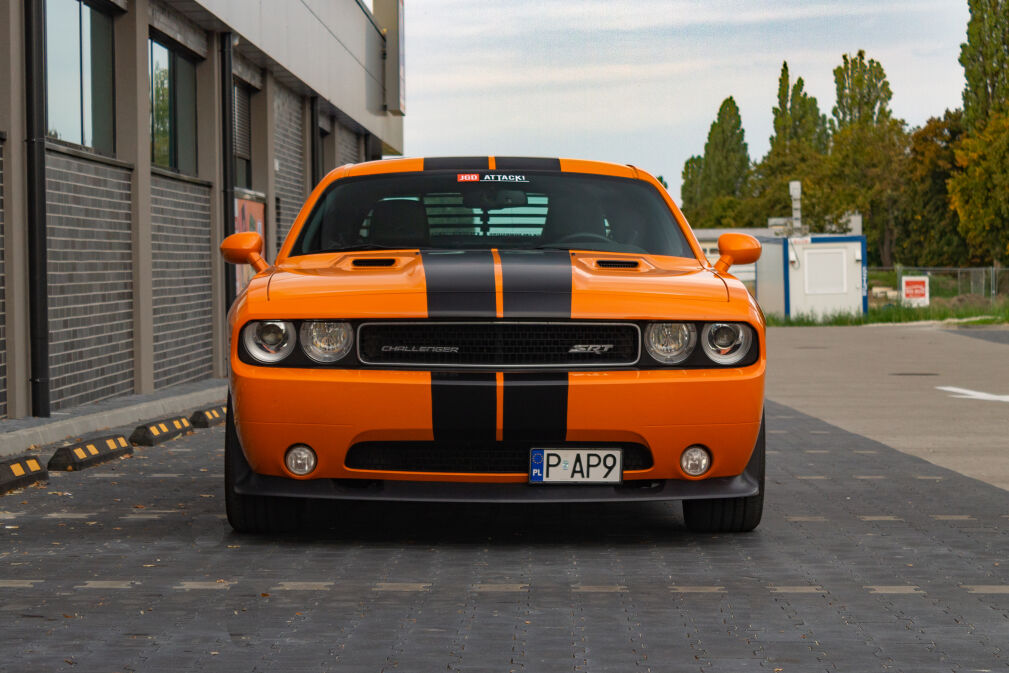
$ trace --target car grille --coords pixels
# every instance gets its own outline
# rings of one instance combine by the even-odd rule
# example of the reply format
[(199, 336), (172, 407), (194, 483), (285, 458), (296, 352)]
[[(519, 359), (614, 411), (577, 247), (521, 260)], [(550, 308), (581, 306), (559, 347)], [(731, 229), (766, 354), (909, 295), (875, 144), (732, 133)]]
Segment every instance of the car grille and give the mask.
[(358, 357), (365, 364), (415, 366), (443, 366), (500, 368), (513, 367), (590, 367), (632, 365), (638, 361), (640, 339), (638, 326), (632, 323), (545, 322), (425, 322), (363, 323), (358, 330)]
[[(399, 472), (506, 473), (528, 474), (531, 448), (544, 448), (544, 443), (510, 442), (481, 443), (475, 442), (362, 442), (352, 446), (346, 455), (345, 466), (351, 469)], [(549, 448), (621, 448), (623, 452), (623, 471), (650, 469), (654, 463), (650, 450), (643, 445), (630, 443), (615, 444), (610, 443), (577, 444), (562, 442), (550, 442)]]

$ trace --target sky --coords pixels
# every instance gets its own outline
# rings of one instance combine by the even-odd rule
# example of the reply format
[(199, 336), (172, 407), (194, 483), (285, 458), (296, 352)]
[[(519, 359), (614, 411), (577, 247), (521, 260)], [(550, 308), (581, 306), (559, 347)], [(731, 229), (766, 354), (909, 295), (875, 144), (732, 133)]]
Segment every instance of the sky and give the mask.
[(781, 63), (787, 60), (793, 79), (800, 76), (828, 116), (836, 99), (832, 72), (844, 54), (863, 49), (883, 65), (893, 90), (892, 111), (912, 127), (961, 104), (963, 71), (957, 60), (969, 17), (965, 0), (409, 0), (404, 4), (407, 85), (404, 154), (408, 156), (505, 155), (586, 158), (632, 164), (666, 178), (674, 197), (678, 197), (684, 160), (703, 151), (707, 133), (722, 101), (732, 95), (739, 106), (751, 158), (758, 161), (768, 150)]

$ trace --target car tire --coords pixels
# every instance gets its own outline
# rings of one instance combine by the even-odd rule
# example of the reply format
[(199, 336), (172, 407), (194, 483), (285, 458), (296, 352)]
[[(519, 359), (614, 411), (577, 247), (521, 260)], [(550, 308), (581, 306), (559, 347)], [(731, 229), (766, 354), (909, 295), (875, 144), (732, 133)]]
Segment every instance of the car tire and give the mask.
[(756, 476), (759, 484), (759, 491), (756, 495), (738, 498), (727, 498), (688, 500), (683, 501), (683, 511), (685, 523), (690, 530), (696, 532), (748, 532), (754, 530), (761, 521), (763, 508), (765, 477), (765, 434), (763, 416), (759, 433), (747, 470)]
[(234, 421), (231, 399), (229, 395), (226, 418), (225, 459), (225, 502), (228, 522), (237, 533), (276, 533), (294, 532), (300, 527), (306, 507), (305, 499), (243, 494), (236, 492), (235, 485), (239, 469), (243, 464), (247, 465), (240, 443)]

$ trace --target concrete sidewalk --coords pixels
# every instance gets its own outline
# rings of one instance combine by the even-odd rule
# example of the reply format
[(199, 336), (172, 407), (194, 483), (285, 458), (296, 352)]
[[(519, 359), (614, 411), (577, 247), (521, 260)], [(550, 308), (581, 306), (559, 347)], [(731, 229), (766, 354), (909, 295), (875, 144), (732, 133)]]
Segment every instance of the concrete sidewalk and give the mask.
[(781, 327), (768, 329), (768, 354), (767, 397), (831, 424), (976, 479), (1009, 490), (1009, 329), (1003, 326), (959, 328), (935, 323), (844, 327)]
[(152, 394), (123, 396), (53, 413), (50, 418), (30, 418), (11, 420), (0, 420), (0, 457), (21, 454), (33, 447), (39, 447), (104, 430), (179, 414), (223, 403), (227, 396), (226, 379), (211, 379), (195, 383), (182, 384), (161, 390)]

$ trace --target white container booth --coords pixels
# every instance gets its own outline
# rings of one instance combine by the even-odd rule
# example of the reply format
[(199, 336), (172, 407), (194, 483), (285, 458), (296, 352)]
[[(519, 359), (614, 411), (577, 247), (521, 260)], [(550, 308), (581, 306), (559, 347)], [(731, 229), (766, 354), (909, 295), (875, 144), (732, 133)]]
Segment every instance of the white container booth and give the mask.
[(814, 235), (800, 237), (762, 238), (763, 253), (756, 264), (756, 282), (755, 295), (764, 313), (787, 317), (804, 315), (819, 318), (841, 313), (867, 313), (868, 307), (866, 239), (863, 235)]

